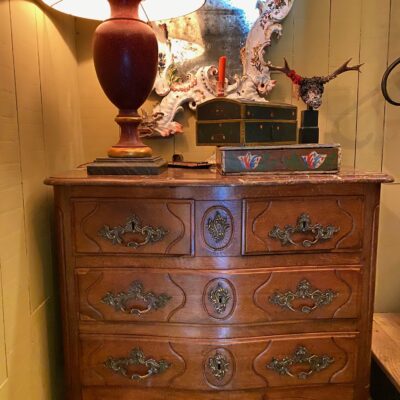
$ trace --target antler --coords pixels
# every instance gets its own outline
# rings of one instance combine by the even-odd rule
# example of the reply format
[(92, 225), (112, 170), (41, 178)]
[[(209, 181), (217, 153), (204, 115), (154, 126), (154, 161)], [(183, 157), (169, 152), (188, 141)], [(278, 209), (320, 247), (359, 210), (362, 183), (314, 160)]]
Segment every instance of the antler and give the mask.
[(269, 61), (267, 65), (268, 67), (271, 71), (279, 71), (286, 74), (287, 75), (289, 75), (292, 70), (291, 69), (289, 66), (288, 62), (287, 62), (286, 58), (284, 59), (285, 65), (284, 67), (275, 66), (270, 62)]
[(350, 71), (357, 71), (361, 73), (361, 69), (360, 68), (365, 64), (361, 64), (350, 67), (348, 65), (352, 59), (349, 59), (341, 66), (335, 71), (331, 74), (323, 78), (323, 83), (327, 83), (332, 80), (334, 79), (341, 74)]
[(286, 58), (284, 59), (285, 63), (285, 67), (280, 67), (274, 66), (270, 61), (267, 65), (271, 71), (279, 71), (284, 73), (291, 79), (294, 84), (299, 85), (303, 82), (303, 77), (299, 75), (295, 71), (290, 68)]

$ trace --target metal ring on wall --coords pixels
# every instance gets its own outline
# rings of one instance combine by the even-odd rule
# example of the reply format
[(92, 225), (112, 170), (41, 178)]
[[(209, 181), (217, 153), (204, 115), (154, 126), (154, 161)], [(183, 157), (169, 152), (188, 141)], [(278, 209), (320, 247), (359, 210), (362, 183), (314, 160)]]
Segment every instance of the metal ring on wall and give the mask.
[(384, 74), (383, 77), (381, 85), (382, 91), (383, 94), (386, 100), (391, 104), (396, 106), (400, 106), (400, 102), (395, 101), (392, 99), (390, 97), (387, 90), (387, 82), (390, 75), (393, 70), (399, 65), (400, 65), (400, 58), (399, 58), (393, 62), (388, 68)]

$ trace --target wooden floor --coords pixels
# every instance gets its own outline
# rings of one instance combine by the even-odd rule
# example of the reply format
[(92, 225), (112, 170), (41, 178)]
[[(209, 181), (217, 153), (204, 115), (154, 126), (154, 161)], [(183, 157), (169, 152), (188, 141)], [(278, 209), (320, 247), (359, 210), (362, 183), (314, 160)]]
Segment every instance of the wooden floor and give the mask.
[[(372, 345), (373, 361), (376, 366), (376, 370), (381, 370), (377, 372), (388, 379), (388, 384), (392, 386), (391, 390), (393, 393), (390, 398), (400, 398), (400, 314), (374, 314), (373, 336)], [(374, 382), (374, 375), (372, 378), (372, 385)], [(375, 399), (376, 395), (374, 395), (374, 400), (378, 400), (380, 399)], [(395, 396), (397, 392), (398, 397)]]

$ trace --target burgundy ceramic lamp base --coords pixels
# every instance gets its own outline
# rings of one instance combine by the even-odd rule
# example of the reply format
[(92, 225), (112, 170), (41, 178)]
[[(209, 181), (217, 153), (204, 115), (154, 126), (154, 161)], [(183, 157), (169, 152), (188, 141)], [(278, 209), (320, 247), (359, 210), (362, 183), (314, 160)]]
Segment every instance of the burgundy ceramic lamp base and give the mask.
[(98, 159), (88, 166), (87, 170), (90, 175), (106, 174), (110, 175), (133, 174), (157, 174), (163, 172), (167, 163), (159, 157), (153, 157), (152, 149), (144, 144), (139, 136), (138, 127), (142, 121), (137, 111), (145, 102), (153, 87), (157, 72), (158, 62), (158, 43), (154, 32), (150, 26), (138, 18), (138, 10), (141, 0), (108, 0), (111, 7), (111, 18), (100, 24), (96, 30), (93, 42), (93, 55), (96, 73), (103, 90), (111, 102), (118, 108), (119, 112), (115, 120), (120, 128), (120, 141), (108, 150), (109, 159)]

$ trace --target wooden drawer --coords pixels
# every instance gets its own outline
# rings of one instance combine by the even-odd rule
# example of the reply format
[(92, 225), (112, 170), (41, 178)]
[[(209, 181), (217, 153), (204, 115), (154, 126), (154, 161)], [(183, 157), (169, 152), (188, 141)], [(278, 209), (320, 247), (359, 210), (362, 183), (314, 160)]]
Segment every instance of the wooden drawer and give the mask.
[(296, 143), (297, 131), (297, 126), (296, 122), (291, 123), (289, 122), (269, 122), (263, 121), (261, 122), (245, 122), (245, 139), (246, 143), (272, 143), (289, 142)]
[(355, 376), (357, 335), (311, 335), (294, 337), (268, 337), (245, 340), (224, 340), (156, 339), (145, 337), (102, 337), (98, 335), (94, 337), (87, 335), (81, 337), (81, 378), (84, 386), (147, 387), (164, 387), (188, 390), (244, 390), (249, 389), (297, 386), (305, 386), (332, 383), (353, 383)]
[(88, 199), (73, 201), (73, 208), (75, 249), (75, 253), (82, 253), (172, 255), (190, 255), (192, 251), (192, 222), (193, 202), (188, 201), (139, 199), (123, 200)]
[(160, 390), (148, 388), (125, 388), (88, 387), (83, 389), (83, 400), (130, 400), (134, 399), (147, 400), (334, 400), (338, 399), (343, 400), (354, 400), (354, 390), (352, 386), (336, 385), (337, 384), (309, 388), (305, 387), (293, 389), (274, 389), (243, 391), (229, 391), (197, 392), (180, 390), (166, 389)]
[(224, 145), (235, 144), (237, 145), (241, 143), (241, 124), (239, 120), (234, 122), (214, 123), (197, 123), (197, 144), (200, 145)]
[(291, 252), (324, 251), (361, 251), (363, 243), (364, 198), (360, 196), (339, 196), (337, 197), (283, 198), (259, 200), (246, 200), (245, 205), (245, 236), (243, 248), (243, 255)]
[(290, 120), (295, 121), (297, 117), (297, 112), (296, 107), (269, 107), (271, 108), (255, 107), (248, 104), (245, 108), (245, 119), (268, 120)]
[(79, 270), (77, 274), (79, 291), (80, 317), (81, 321), (116, 321), (133, 322), (148, 321), (196, 324), (230, 324), (263, 323), (279, 321), (302, 320), (308, 321), (327, 318), (356, 318), (360, 316), (361, 288), (361, 273), (359, 268), (319, 269), (315, 268), (270, 271), (262, 270), (220, 272), (203, 271), (193, 272), (172, 270), (168, 272), (148, 269)]
[(328, 386), (311, 388), (301, 388), (282, 390), (268, 390), (262, 400), (339, 400), (354, 400), (354, 388), (350, 386), (330, 385)]

